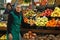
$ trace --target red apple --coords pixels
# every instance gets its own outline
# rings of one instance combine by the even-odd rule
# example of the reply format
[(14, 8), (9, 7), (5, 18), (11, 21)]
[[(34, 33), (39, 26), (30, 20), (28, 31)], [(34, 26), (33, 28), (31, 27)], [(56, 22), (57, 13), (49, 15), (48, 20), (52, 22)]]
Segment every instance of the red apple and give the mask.
[(46, 9), (44, 13), (47, 13), (47, 11)]

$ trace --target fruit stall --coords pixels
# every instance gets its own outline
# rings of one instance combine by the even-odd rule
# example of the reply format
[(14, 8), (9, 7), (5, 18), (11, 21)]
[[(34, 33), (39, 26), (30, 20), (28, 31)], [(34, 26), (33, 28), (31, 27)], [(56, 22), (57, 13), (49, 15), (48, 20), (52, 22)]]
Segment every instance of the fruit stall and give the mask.
[[(29, 39), (32, 40), (33, 39), (34, 40), (34, 38), (37, 38), (36, 40), (45, 39), (45, 40), (49, 40), (49, 39), (56, 40), (60, 39), (60, 7), (58, 7), (57, 5), (55, 5), (55, 0), (49, 0), (49, 1), (45, 0), (42, 1), (43, 0), (35, 1), (35, 0), (32, 2), (32, 4), (30, 4), (30, 0), (29, 1), (28, 0), (25, 0), (23, 1), (21, 0), (21, 3), (20, 4), (22, 3), (22, 5), (24, 5), (26, 9), (27, 8), (26, 10), (25, 9), (22, 11), (23, 12), (23, 19), (25, 19), (23, 20), (23, 24), (21, 25), (21, 34), (23, 36), (23, 38), (28, 40)], [(4, 20), (3, 21), (1, 16), (1, 21), (0, 21), (0, 39), (3, 39), (3, 38), (6, 39), (6, 31), (7, 31), (7, 14), (6, 15), (3, 15), (3, 18)], [(28, 6), (28, 8), (26, 6)], [(20, 1), (18, 2), (19, 3)], [(12, 2), (13, 3), (13, 1)], [(31, 38), (33, 38), (31, 39)], [(23, 3), (22, 2), (23, 2)], [(33, 9), (33, 10), (32, 10)]]
[[(59, 7), (55, 7), (55, 9), (54, 10), (50, 9), (46, 9), (45, 11), (39, 12), (35, 12), (31, 10), (25, 10), (24, 15), (24, 23), (23, 27), (28, 28), (34, 28), (37, 29), (35, 28), (40, 29), (38, 28), (42, 29), (41, 28), (46, 29), (50, 29), (54, 30), (52, 29), (59, 30), (60, 30), (60, 11), (59, 13), (60, 8)], [(26, 13), (26, 11), (27, 11), (27, 12)]]
[[(55, 39), (57, 34), (58, 36), (60, 33), (60, 10), (59, 12), (60, 8), (60, 7), (55, 7), (54, 9), (48, 8), (41, 12), (39, 10), (38, 12), (34, 10), (29, 9), (22, 12), (25, 14), (23, 14), (24, 20), (24, 24), (23, 22), (24, 26), (23, 24), (21, 28), (21, 33), (24, 34), (23, 37), (28, 39), (31, 38), (35, 38), (37, 34), (38, 35), (41, 35), (39, 36), (44, 35), (45, 35), (45, 38), (47, 34), (49, 36), (47, 37), (54, 36), (53, 39), (54, 39), (55, 36)], [(32, 34), (29, 33), (30, 31), (31, 33)], [(29, 36), (31, 35), (32, 37)], [(35, 32), (35, 36), (34, 34)], [(24, 30), (23, 31), (23, 29), (24, 29)], [(23, 33), (24, 32), (26, 33)], [(28, 32), (28, 33), (27, 34), (27, 32)], [(33, 35), (34, 36), (32, 36), (32, 35)], [(47, 39), (46, 38), (46, 40), (47, 40)], [(56, 39), (56, 40), (57, 40), (58, 39)]]

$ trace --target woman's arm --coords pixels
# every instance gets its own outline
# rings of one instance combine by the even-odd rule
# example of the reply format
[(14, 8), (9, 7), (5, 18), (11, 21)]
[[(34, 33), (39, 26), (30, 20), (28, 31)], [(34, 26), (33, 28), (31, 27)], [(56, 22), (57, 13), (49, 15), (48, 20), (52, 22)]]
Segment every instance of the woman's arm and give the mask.
[(21, 12), (22, 19), (21, 21), (21, 25), (23, 28), (24, 24), (23, 13)]

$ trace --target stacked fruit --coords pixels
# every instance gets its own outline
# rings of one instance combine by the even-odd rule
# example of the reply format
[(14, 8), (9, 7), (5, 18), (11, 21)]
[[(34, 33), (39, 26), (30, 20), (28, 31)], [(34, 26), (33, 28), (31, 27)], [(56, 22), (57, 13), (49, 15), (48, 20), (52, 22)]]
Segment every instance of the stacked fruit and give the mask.
[[(36, 24), (36, 26), (47, 26), (47, 27), (56, 27), (56, 26), (60, 26), (60, 20), (57, 21), (54, 18), (53, 19), (48, 21), (48, 18), (46, 18), (51, 16), (51, 17), (60, 17), (60, 8), (57, 7), (54, 9), (54, 11), (52, 9), (47, 9), (44, 12), (42, 12), (42, 14), (39, 13), (38, 11), (36, 15), (35, 12), (31, 10), (28, 11), (26, 11), (27, 13), (24, 14), (26, 16), (24, 17), (24, 22), (30, 24), (30, 25)], [(43, 17), (40, 17), (40, 16), (43, 16)], [(28, 18), (30, 18), (29, 20)], [(47, 16), (47, 17), (44, 16)], [(35, 17), (33, 18), (33, 17)], [(36, 18), (34, 19), (34, 18)], [(35, 20), (36, 19), (36, 20)]]
[(24, 17), (24, 22), (30, 24), (31, 26), (35, 24), (35, 21), (33, 19), (29, 19), (26, 17)]
[(60, 40), (60, 34), (56, 35), (50, 34), (48, 35), (40, 36), (39, 35), (38, 40)]
[(29, 19), (28, 24), (32, 25), (31, 26), (35, 24), (35, 21), (33, 19)]
[(58, 7), (56, 7), (52, 13), (51, 16), (54, 17), (60, 17), (60, 8)]
[(36, 18), (35, 24), (38, 26), (45, 26), (48, 21), (48, 18), (46, 17), (40, 17)]
[(43, 12), (42, 12), (41, 16), (50, 16), (53, 11), (52, 9), (47, 9)]
[(39, 0), (41, 1), (40, 4), (40, 5), (45, 6), (47, 4), (47, 0)]
[(24, 0), (24, 3), (30, 3), (32, 1), (30, 0)]
[(57, 23), (57, 22), (53, 17), (53, 19), (49, 21), (46, 23), (46, 27), (56, 27)]
[(24, 34), (23, 37), (23, 38), (27, 39), (36, 38), (38, 36), (34, 33), (31, 32), (33, 31), (29, 31), (29, 32)]
[(7, 23), (5, 22), (0, 22), (0, 27), (7, 27)]
[(57, 23), (57, 27), (60, 27), (60, 20), (58, 20)]
[(28, 13), (25, 14), (26, 17), (32, 16), (36, 13), (34, 11), (30, 10), (26, 12)]
[(6, 40), (7, 39), (6, 34), (1, 37), (0, 36), (0, 40)]
[(24, 17), (24, 22), (27, 23), (28, 23), (29, 19), (26, 17)]

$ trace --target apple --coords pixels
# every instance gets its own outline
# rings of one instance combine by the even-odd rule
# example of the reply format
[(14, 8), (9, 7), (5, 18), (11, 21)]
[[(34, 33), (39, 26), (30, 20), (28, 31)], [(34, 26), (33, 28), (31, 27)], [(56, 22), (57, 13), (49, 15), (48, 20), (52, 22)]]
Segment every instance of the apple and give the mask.
[(43, 11), (41, 16), (50, 16), (53, 10), (51, 9), (46, 9), (44, 12)]

